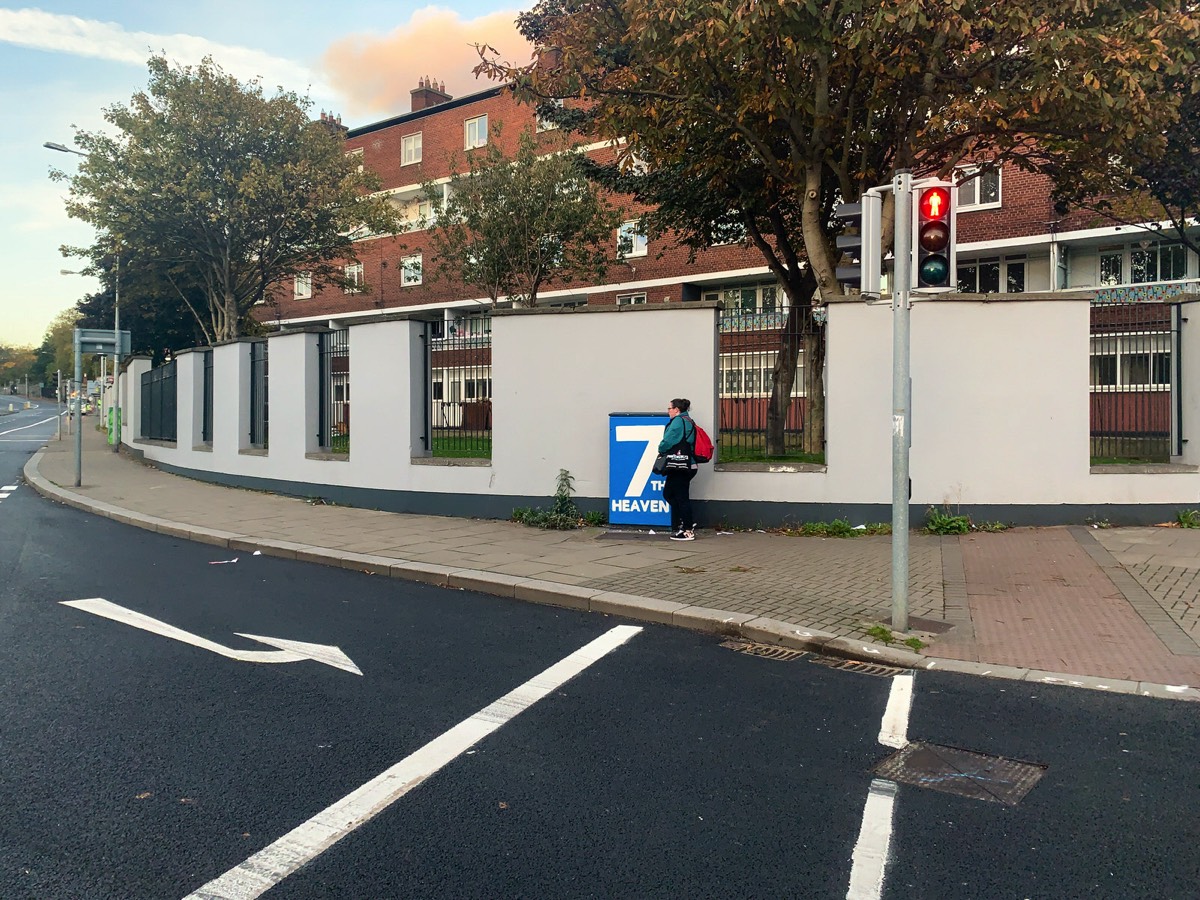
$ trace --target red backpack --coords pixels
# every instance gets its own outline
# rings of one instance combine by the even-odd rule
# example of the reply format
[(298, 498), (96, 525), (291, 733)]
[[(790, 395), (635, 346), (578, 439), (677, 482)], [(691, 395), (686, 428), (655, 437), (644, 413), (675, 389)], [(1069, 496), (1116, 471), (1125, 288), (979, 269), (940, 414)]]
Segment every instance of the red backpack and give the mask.
[(694, 458), (699, 463), (707, 463), (711, 461), (713, 457), (714, 449), (713, 443), (709, 435), (697, 424), (693, 420), (693, 424), (695, 432)]

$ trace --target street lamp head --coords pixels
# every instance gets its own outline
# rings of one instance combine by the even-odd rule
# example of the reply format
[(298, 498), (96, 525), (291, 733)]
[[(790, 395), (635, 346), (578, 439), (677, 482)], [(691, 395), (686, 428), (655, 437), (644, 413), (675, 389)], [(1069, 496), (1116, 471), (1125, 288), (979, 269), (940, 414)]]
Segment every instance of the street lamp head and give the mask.
[(68, 147), (60, 143), (47, 141), (43, 143), (42, 147), (60, 152), (71, 153), (86, 157), (88, 154)]

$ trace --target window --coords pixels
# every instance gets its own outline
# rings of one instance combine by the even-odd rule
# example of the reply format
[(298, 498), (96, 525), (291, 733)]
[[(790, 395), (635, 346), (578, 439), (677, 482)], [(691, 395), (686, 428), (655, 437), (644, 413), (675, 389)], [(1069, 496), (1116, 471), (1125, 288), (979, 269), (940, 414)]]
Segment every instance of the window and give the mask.
[(409, 165), (421, 162), (422, 158), (422, 132), (402, 137), (402, 165)]
[[(543, 118), (538, 114), (536, 124), (536, 131), (541, 132), (558, 129), (558, 125), (553, 122)], [(561, 109), (564, 105), (564, 101), (560, 99), (549, 100), (546, 105), (550, 105)]]
[(297, 273), (294, 282), (294, 299), (299, 300), (304, 299), (308, 299), (312, 297), (312, 273)]
[(403, 257), (401, 261), (401, 269), (402, 275), (401, 282), (402, 286), (409, 286), (420, 285), (422, 282), (422, 258), (421, 254), (414, 255)]
[(1093, 336), (1091, 340), (1090, 383), (1093, 388), (1169, 389), (1171, 382), (1170, 334), (1161, 333)]
[(362, 263), (345, 266), (345, 283), (344, 292), (348, 294), (361, 292), (364, 281), (363, 276), (364, 269)]
[(643, 305), (647, 303), (647, 295), (643, 293), (618, 295), (616, 299), (619, 306), (632, 305)]
[(488, 140), (488, 129), (487, 116), (484, 115), (465, 120), (464, 127), (465, 142), (464, 146), (467, 150), (487, 145)]
[(363, 162), (364, 153), (363, 148), (357, 148), (357, 149), (349, 151), (345, 154), (351, 161), (357, 164), (356, 168), (359, 173), (362, 173), (364, 169)]
[(998, 257), (967, 261), (960, 261), (957, 267), (957, 288), (959, 292), (974, 293), (987, 293), (998, 292), (1019, 293), (1025, 291), (1025, 281), (1026, 259), (1022, 256), (1009, 256), (1002, 260)]
[(1146, 240), (1130, 246), (1118, 245), (1102, 247), (1099, 252), (1099, 286), (1113, 286), (1127, 283), (1136, 284), (1180, 280), (1187, 278), (1187, 252), (1182, 244), (1161, 244)]
[(622, 258), (646, 256), (648, 252), (648, 239), (640, 230), (638, 221), (631, 221), (623, 224), (618, 231), (618, 256)]
[(1001, 177), (1000, 170), (994, 169), (982, 170), (978, 166), (958, 169), (956, 173), (958, 184), (958, 207), (960, 211), (972, 209), (994, 208), (1001, 206), (1001, 195), (1000, 191)]
[(722, 291), (710, 291), (703, 294), (702, 299), (706, 301), (723, 301), (725, 316), (751, 316), (757, 314), (772, 314), (782, 311), (784, 307), (777, 283), (764, 284), (727, 288)]

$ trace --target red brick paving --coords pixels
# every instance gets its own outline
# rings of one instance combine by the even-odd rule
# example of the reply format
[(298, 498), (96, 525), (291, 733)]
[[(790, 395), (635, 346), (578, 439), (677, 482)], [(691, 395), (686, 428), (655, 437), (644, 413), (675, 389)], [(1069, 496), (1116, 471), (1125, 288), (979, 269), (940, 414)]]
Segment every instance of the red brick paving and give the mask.
[(934, 655), (1052, 671), (1150, 682), (1197, 685), (1200, 681), (1200, 658), (1173, 655), (1065, 528), (1046, 528), (964, 536), (961, 543), (968, 598), (975, 638), (947, 635), (927, 651)]

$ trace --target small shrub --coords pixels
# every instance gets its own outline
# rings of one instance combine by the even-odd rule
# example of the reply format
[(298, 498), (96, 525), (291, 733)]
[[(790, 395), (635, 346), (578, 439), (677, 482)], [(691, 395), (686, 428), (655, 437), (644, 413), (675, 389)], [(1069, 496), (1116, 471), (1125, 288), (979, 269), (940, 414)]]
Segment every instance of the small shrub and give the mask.
[(607, 518), (604, 512), (596, 511), (589, 511), (583, 514), (583, 521), (585, 525), (592, 527), (601, 527), (607, 524)]
[(553, 505), (549, 511), (538, 508), (514, 508), (512, 515), (512, 521), (534, 527), (550, 530), (573, 530), (584, 524), (604, 524), (605, 518), (602, 513), (581, 514), (572, 499), (573, 479), (568, 470), (560, 469), (557, 479)]
[(1200, 528), (1200, 510), (1192, 509), (1182, 509), (1177, 513), (1176, 517), (1178, 525), (1183, 528)]
[(942, 535), (967, 534), (971, 531), (971, 523), (969, 517), (964, 515), (952, 515), (949, 511), (943, 512), (931, 506), (927, 511), (925, 529), (929, 534)]
[(856, 533), (855, 529), (848, 521), (840, 519), (834, 519), (828, 526), (826, 532), (828, 536), (835, 537), (853, 537)]
[(982, 532), (995, 533), (1006, 531), (1009, 527), (1006, 523), (997, 521), (991, 522), (984, 522), (974, 526), (975, 529)]

